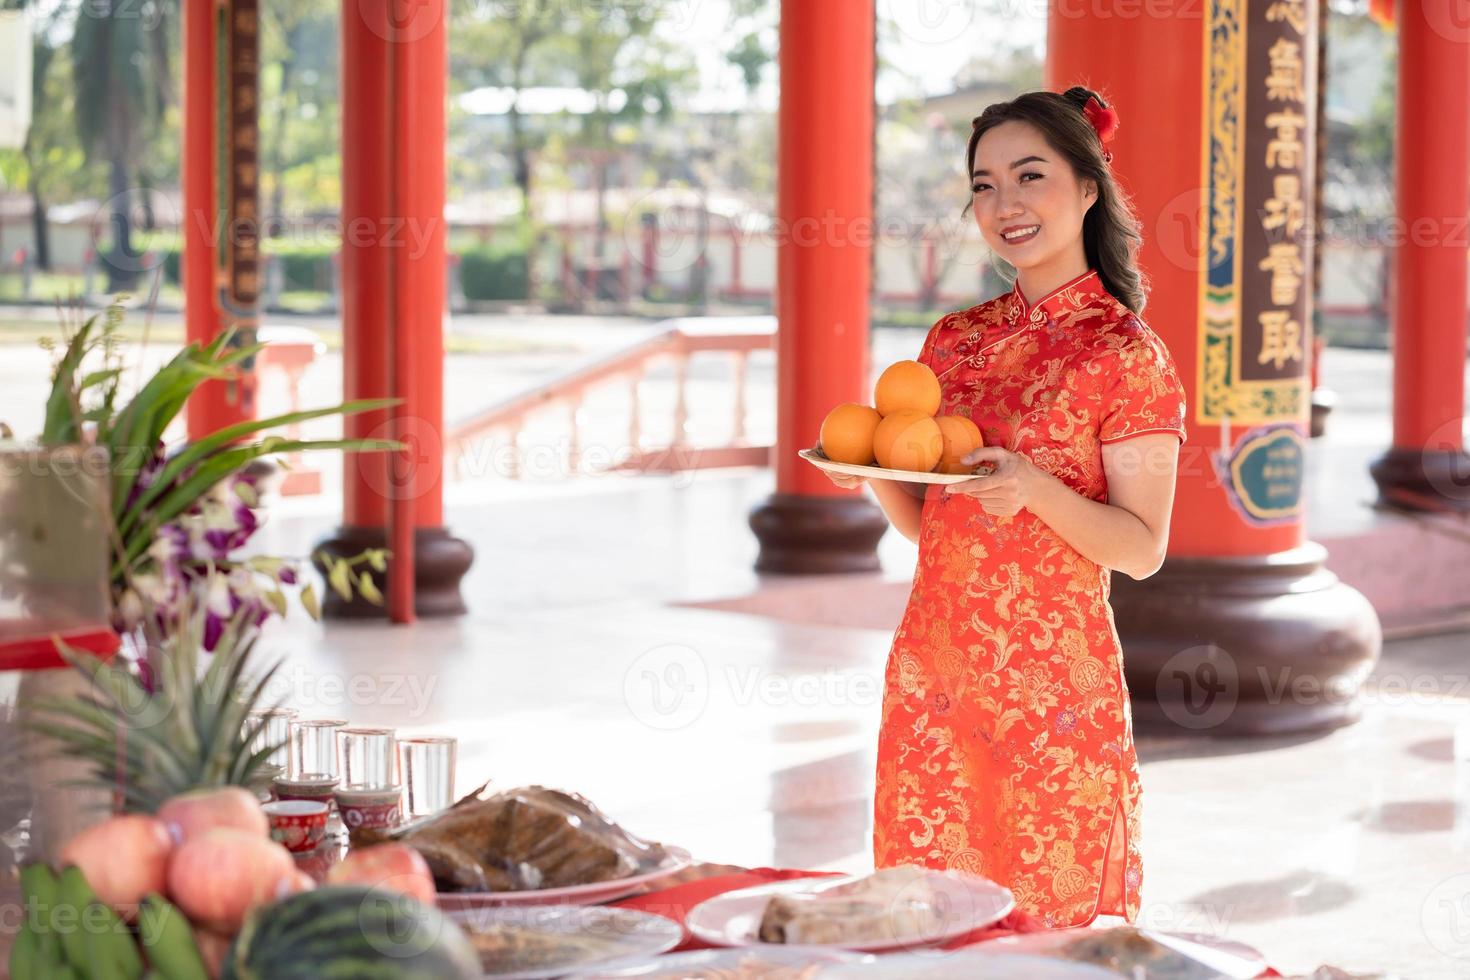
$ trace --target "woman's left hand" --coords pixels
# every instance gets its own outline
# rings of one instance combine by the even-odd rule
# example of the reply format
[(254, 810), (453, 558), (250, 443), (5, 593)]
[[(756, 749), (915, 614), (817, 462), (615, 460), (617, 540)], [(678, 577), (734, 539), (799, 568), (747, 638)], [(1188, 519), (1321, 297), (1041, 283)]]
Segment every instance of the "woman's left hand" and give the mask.
[(1040, 471), (1027, 456), (996, 446), (978, 448), (962, 458), (964, 465), (975, 465), (987, 462), (994, 463), (994, 468), (989, 474), (945, 486), (944, 493), (961, 493), (977, 498), (986, 513), (996, 516), (1013, 516), (1030, 503)]

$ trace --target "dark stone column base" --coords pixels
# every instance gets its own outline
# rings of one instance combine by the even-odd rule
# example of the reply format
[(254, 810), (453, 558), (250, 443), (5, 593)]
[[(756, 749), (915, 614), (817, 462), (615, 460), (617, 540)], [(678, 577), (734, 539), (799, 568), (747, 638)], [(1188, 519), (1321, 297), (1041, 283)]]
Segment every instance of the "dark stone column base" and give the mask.
[(776, 493), (750, 513), (749, 523), (760, 544), (760, 552), (755, 567), (756, 571), (785, 574), (820, 574), (870, 572), (880, 569), (876, 546), (890, 524), (881, 508), (864, 497), (827, 497), (798, 494)]
[(1309, 432), (1311, 438), (1318, 438), (1325, 435), (1328, 418), (1337, 404), (1338, 399), (1335, 392), (1324, 388), (1315, 388), (1312, 393), (1311, 398)]
[(1425, 450), (1392, 448), (1370, 465), (1370, 472), (1379, 489), (1379, 504), (1388, 507), (1428, 512), (1447, 511), (1461, 512), (1470, 511), (1470, 455), (1457, 449)]
[(1174, 734), (1247, 735), (1320, 731), (1352, 723), (1360, 717), (1359, 689), (1379, 657), (1383, 636), (1376, 612), (1364, 597), (1323, 567), (1327, 550), (1311, 542), (1290, 552), (1238, 558), (1170, 558), (1156, 575), (1140, 582), (1114, 572), (1112, 599), (1136, 730)]
[[(460, 592), (460, 582), (472, 564), (474, 553), (471, 544), (451, 535), (446, 528), (417, 528), (415, 535), (415, 613), (422, 617), (463, 615), (467, 610)], [(316, 547), (336, 557), (351, 558), (370, 548), (387, 548), (385, 530), (381, 528), (341, 526), (335, 534), (319, 542)], [(377, 606), (356, 597), (349, 602), (328, 587), (322, 603), (322, 615), (327, 618), (356, 619), (387, 618), (387, 605)], [(387, 574), (369, 571), (386, 600), (388, 592)]]

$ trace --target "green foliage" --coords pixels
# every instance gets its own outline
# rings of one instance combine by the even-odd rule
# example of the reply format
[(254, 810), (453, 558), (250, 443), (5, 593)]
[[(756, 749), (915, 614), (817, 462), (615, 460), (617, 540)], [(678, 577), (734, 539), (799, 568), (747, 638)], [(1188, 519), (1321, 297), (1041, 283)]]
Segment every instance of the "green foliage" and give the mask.
[(270, 239), (264, 245), (264, 252), (277, 257), (282, 263), (284, 286), (287, 291), (306, 290), (327, 291), (331, 286), (331, 261), (339, 248), (338, 244), (299, 244), (280, 239)]
[[(163, 443), (163, 434), (198, 386), (208, 379), (227, 378), (236, 366), (260, 351), (262, 345), (232, 346), (233, 332), (223, 332), (207, 346), (192, 341), (155, 373), (126, 404), (119, 405), (122, 365), (114, 337), (123, 317), (123, 308), (115, 302), (102, 314), (91, 317), (70, 333), (63, 329), (65, 345), (55, 370), (41, 440), (44, 446), (70, 445), (82, 441), (84, 423), (95, 425), (94, 443), (107, 449), (111, 463), (112, 518), (116, 529), (114, 583), (125, 577), (153, 541), (160, 527), (185, 513), (218, 484), (260, 457), (317, 449), (372, 451), (402, 448), (398, 443), (384, 440), (296, 440), (274, 435), (255, 438), (267, 431), (321, 417), (371, 411), (396, 404), (395, 400), (359, 400), (334, 406), (236, 423), (186, 445), (170, 456), (160, 472), (153, 473), (146, 468)], [(84, 372), (83, 364), (94, 351), (103, 358), (100, 368)]]
[(470, 300), (526, 299), (529, 291), (529, 253), (522, 243), (512, 240), (471, 247), (461, 251), (461, 282), (465, 297)]
[(246, 725), (248, 712), (260, 705), (278, 663), (252, 676), (250, 659), (259, 635), (243, 609), (225, 626), (205, 672), (199, 674), (206, 620), (203, 608), (181, 613), (180, 622), (147, 652), (153, 689), (128, 668), (59, 643), (63, 658), (90, 682), (91, 693), (75, 698), (36, 698), (22, 705), (26, 727), (56, 740), (65, 754), (93, 764), (92, 784), (110, 787), (120, 794), (124, 811), (152, 813), (171, 796), (200, 788), (235, 785), (259, 789), (264, 776), (263, 766), (279, 744), (253, 747), (267, 722), (263, 718)]

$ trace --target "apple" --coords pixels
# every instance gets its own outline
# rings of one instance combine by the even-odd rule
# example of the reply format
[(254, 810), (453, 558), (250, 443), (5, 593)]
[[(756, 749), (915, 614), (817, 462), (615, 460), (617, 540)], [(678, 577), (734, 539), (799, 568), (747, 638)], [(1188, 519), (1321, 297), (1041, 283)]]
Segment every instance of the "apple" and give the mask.
[(273, 901), (295, 885), (298, 872), (291, 854), (285, 847), (271, 840), (237, 828), (215, 828), (189, 839), (176, 850), (168, 863), (167, 880), (169, 896), (192, 921), (220, 932), (232, 933), (238, 929), (249, 911), (259, 905)]
[(422, 855), (411, 846), (399, 843), (383, 843), (350, 851), (342, 861), (331, 868), (327, 875), (326, 884), (333, 885), (353, 884), (369, 887), (380, 887), (416, 898), (428, 905), (435, 905), (437, 891), (431, 871)]
[(173, 841), (163, 822), (145, 814), (127, 814), (112, 817), (79, 832), (62, 847), (59, 856), (61, 866), (77, 865), (99, 899), (129, 919), (135, 915), (138, 903), (150, 892), (163, 892)]
[(208, 830), (223, 827), (230, 827), (253, 833), (263, 838), (269, 836), (269, 821), (254, 794), (240, 786), (224, 786), (191, 791), (171, 798), (160, 807), (156, 815), (168, 828), (177, 843), (182, 844)]

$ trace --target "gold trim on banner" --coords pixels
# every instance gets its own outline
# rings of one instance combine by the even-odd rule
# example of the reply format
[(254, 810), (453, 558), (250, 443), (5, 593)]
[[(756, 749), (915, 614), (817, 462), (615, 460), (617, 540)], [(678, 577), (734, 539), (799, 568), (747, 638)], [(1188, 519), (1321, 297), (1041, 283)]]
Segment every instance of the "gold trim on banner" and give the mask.
[[(1203, 424), (1217, 424), (1228, 418), (1232, 424), (1255, 424), (1303, 417), (1308, 408), (1307, 378), (1241, 381), (1241, 346), (1241, 253), (1239, 234), (1243, 224), (1242, 177), (1244, 170), (1244, 137), (1241, 131), (1245, 102), (1245, 0), (1208, 0), (1209, 15), (1205, 20), (1202, 98), (1202, 118), (1207, 122), (1202, 137), (1201, 186), (1204, 190), (1200, 247), (1205, 264), (1200, 273), (1198, 303), (1200, 321), (1195, 420)], [(1228, 262), (1229, 282), (1215, 282), (1211, 274)]]

